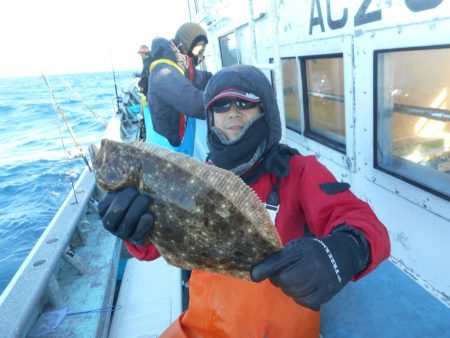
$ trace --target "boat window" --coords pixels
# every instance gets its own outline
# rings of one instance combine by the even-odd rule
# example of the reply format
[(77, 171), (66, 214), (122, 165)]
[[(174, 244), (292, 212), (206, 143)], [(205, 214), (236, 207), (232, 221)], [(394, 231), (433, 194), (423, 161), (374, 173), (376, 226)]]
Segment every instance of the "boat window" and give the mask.
[(296, 131), (301, 133), (301, 115), (299, 103), (300, 102), (299, 95), (299, 66), (297, 58), (291, 57), (293, 58), (282, 58), (281, 61), (283, 84), (283, 98), (285, 114), (286, 126), (288, 128)]
[(309, 137), (329, 146), (341, 152), (345, 153), (345, 115), (343, 62), (343, 58), (342, 54), (334, 55), (301, 58), (302, 76), (304, 97), (305, 127), (305, 136)]
[(224, 67), (240, 63), (239, 60), (238, 54), (237, 41), (235, 31), (224, 36), (219, 38), (220, 51), (221, 55), (222, 65)]
[(441, 47), (389, 51), (375, 51), (376, 70), (377, 74), (375, 88), (376, 101), (375, 162), (376, 167), (399, 178), (419, 186), (448, 200), (450, 195), (450, 46)]

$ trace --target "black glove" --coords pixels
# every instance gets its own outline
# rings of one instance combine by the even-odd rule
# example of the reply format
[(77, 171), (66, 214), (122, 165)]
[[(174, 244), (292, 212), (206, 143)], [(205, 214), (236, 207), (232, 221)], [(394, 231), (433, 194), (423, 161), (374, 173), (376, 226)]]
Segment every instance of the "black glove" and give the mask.
[(139, 245), (144, 245), (144, 239), (150, 233), (153, 228), (155, 223), (152, 215), (148, 213), (148, 209), (152, 201), (151, 197), (147, 195), (141, 194), (134, 188), (129, 187), (123, 190), (109, 193), (99, 202), (98, 207), (99, 214), (102, 219), (102, 223), (105, 228), (114, 235), (128, 242)]
[(297, 303), (315, 310), (319, 310), (321, 305), (330, 299), (338, 292), (355, 276), (364, 270), (369, 261), (369, 246), (363, 234), (358, 231), (347, 226), (342, 226), (326, 237), (316, 238), (312, 237), (302, 238), (289, 242), (282, 250), (266, 258), (252, 267), (251, 278), (254, 282), (259, 282), (267, 278), (276, 286), (281, 288), (284, 293), (292, 297)]

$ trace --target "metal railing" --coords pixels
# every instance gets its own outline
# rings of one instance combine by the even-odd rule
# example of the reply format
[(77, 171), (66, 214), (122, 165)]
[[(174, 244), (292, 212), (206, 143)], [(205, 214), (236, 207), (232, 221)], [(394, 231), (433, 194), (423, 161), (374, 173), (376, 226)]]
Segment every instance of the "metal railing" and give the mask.
[[(393, 106), (393, 111), (399, 113), (432, 119), (441, 121), (446, 122), (450, 122), (450, 110), (436, 108), (426, 107), (421, 107), (409, 105), (394, 103)], [(332, 101), (340, 102), (344, 102), (344, 96), (325, 93), (313, 91), (309, 91), (308, 94), (310, 97), (321, 98)]]

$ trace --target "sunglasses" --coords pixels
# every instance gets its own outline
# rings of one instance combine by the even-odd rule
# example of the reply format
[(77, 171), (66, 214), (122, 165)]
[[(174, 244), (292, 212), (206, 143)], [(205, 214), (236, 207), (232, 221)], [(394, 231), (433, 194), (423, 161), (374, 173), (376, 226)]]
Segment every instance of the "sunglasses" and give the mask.
[(260, 102), (253, 102), (247, 101), (243, 99), (229, 99), (225, 100), (220, 100), (216, 102), (211, 105), (211, 110), (215, 113), (222, 113), (227, 112), (231, 109), (231, 104), (234, 103), (236, 107), (240, 110), (247, 110), (252, 109), (258, 106)]

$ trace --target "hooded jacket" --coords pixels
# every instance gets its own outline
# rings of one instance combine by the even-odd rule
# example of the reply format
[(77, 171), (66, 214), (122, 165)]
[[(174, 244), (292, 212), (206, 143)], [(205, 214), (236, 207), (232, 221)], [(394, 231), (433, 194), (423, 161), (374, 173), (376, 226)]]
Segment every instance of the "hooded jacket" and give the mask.
[[(348, 185), (338, 182), (329, 170), (324, 167), (314, 156), (289, 155), (289, 157), (279, 156), (288, 147), (279, 144), (281, 136), (281, 126), (279, 113), (274, 93), (265, 75), (255, 67), (242, 65), (228, 67), (221, 70), (210, 80), (205, 91), (204, 97), (208, 120), (208, 145), (211, 151), (226, 157), (228, 150), (239, 151), (242, 144), (235, 148), (235, 144), (227, 145), (213, 145), (215, 141), (212, 129), (212, 112), (208, 109), (220, 93), (229, 88), (233, 88), (243, 92), (251, 93), (261, 98), (264, 112), (263, 126), (266, 130), (265, 151), (259, 162), (255, 166), (262, 170), (257, 170), (258, 174), (249, 184), (256, 193), (262, 202), (266, 202), (275, 185), (279, 182), (279, 209), (275, 219), (275, 225), (283, 244), (303, 236), (325, 236), (343, 225), (357, 230), (363, 234), (369, 245), (370, 259), (367, 266), (357, 278), (361, 277), (371, 271), (390, 254), (390, 243), (387, 230), (372, 211), (369, 205), (356, 197), (349, 189)], [(125, 243), (131, 254), (141, 260), (152, 260), (160, 256), (154, 245), (141, 247)], [(245, 159), (247, 154), (242, 153), (240, 158)]]
[[(153, 124), (155, 131), (167, 138), (171, 145), (176, 147), (180, 145), (182, 140), (182, 135), (180, 135), (180, 114), (199, 119), (205, 119), (203, 103), (203, 90), (210, 75), (209, 73), (196, 70), (193, 83), (182, 74), (178, 68), (166, 63), (159, 63), (151, 71), (149, 77), (148, 100)], [(169, 41), (163, 38), (155, 38), (152, 43), (152, 53), (154, 60), (167, 59), (173, 62), (177, 63), (177, 58), (175, 53), (172, 49)]]
[[(208, 119), (208, 143), (211, 152), (215, 152), (225, 156), (229, 145), (234, 148), (235, 144), (217, 144), (212, 127), (212, 114), (209, 107), (223, 90), (232, 87), (241, 92), (261, 98), (264, 114), (258, 129), (265, 128), (264, 153), (256, 166), (262, 169), (250, 185), (262, 202), (267, 202), (276, 187), (278, 192), (279, 209), (274, 219), (274, 223), (283, 245), (298, 238), (308, 236), (324, 237), (338, 228), (343, 228), (356, 236), (362, 236), (368, 242), (364, 244), (367, 254), (366, 267), (353, 279), (358, 279), (370, 272), (382, 261), (388, 257), (390, 252), (390, 244), (387, 230), (377, 218), (368, 204), (359, 199), (349, 190), (349, 186), (338, 182), (330, 172), (313, 156), (304, 156), (290, 152), (289, 158), (277, 156), (288, 147), (279, 144), (281, 133), (279, 114), (272, 88), (263, 74), (252, 66), (238, 66), (222, 69), (211, 79), (205, 92), (205, 103)], [(262, 336), (271, 331), (278, 337), (319, 336), (319, 313), (309, 310), (305, 311), (296, 304), (289, 306), (294, 301), (278, 289), (278, 293), (273, 293), (269, 290), (257, 290), (263, 283), (276, 289), (268, 280), (258, 283), (244, 282), (230, 277), (204, 271), (193, 271), (189, 283), (191, 300), (188, 309), (163, 333), (161, 337), (200, 336)], [(129, 243), (125, 244), (129, 252), (139, 260), (152, 260), (160, 256), (155, 246), (136, 246)], [(294, 325), (298, 325), (293, 333), (288, 330)], [(239, 158), (246, 160), (246, 155), (243, 151)], [(241, 138), (256, 136), (244, 133)], [(303, 331), (307, 325), (313, 325), (309, 330)], [(298, 318), (288, 316), (299, 313)], [(270, 308), (267, 316), (266, 308)], [(232, 151), (240, 151), (236, 148)]]

